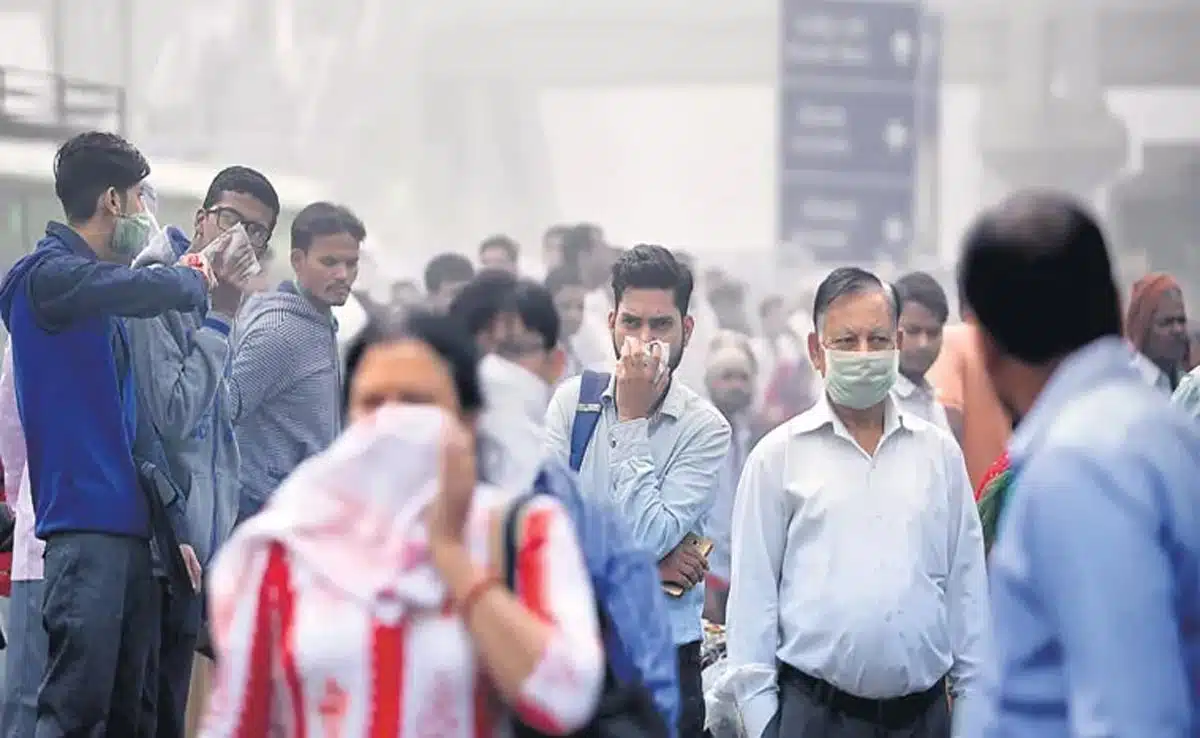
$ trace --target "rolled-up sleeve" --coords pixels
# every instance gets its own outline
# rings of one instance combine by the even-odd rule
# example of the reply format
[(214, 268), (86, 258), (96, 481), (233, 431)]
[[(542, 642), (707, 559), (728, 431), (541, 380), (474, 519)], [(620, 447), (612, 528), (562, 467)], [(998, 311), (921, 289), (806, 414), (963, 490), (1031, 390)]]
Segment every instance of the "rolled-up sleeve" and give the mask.
[[(979, 672), (990, 651), (990, 618), (982, 527), (962, 453), (948, 433), (945, 438), (945, 472), (950, 510), (949, 542), (950, 566), (946, 586), (947, 615), (953, 653), (951, 674), (956, 711), (968, 712), (979, 697)], [(958, 721), (954, 735), (960, 735), (963, 723)]]
[(711, 510), (722, 464), (730, 448), (731, 434), (729, 425), (713, 411), (706, 409), (674, 421), (688, 424), (664, 469), (657, 471), (650, 444), (648, 419), (641, 419), (617, 423), (608, 432), (614, 497), (622, 518), (627, 521), (636, 539), (661, 559), (679, 544), (688, 532), (703, 532), (703, 525)]
[(772, 452), (772, 435), (748, 456), (739, 482), (733, 514), (731, 570), (737, 574), (732, 579), (727, 608), (727, 643), (730, 673), (736, 674), (735, 692), (748, 737), (759, 738), (779, 707), (776, 675), (776, 658), (779, 642), (779, 583), (787, 536), (788, 514), (777, 454)]
[(523, 517), (515, 564), (516, 589), (523, 604), (553, 627), (553, 633), (544, 655), (522, 688), (515, 710), (524, 722), (538, 731), (552, 735), (567, 735), (580, 729), (590, 720), (597, 706), (604, 675), (605, 664), (593, 590), (573, 526), (561, 506), (553, 499), (540, 497), (530, 504)]

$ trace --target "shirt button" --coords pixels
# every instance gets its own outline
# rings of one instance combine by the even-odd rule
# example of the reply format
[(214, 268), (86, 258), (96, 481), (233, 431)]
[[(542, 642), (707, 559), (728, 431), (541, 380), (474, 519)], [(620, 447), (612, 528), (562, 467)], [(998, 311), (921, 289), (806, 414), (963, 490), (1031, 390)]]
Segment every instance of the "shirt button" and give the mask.
[(610, 439), (610, 445), (613, 449), (617, 446), (617, 442), (616, 439)]

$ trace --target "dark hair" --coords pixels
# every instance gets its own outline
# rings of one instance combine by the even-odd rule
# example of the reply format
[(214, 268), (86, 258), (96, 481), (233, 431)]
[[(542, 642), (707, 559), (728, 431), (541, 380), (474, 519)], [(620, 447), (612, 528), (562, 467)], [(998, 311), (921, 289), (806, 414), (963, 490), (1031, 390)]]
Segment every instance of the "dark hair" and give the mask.
[(820, 334), (824, 318), (831, 304), (836, 300), (845, 296), (875, 292), (881, 292), (888, 299), (894, 327), (898, 325), (899, 309), (894, 290), (872, 273), (857, 267), (839, 267), (831, 272), (819, 285), (814, 298), (813, 311), (814, 329)]
[(367, 350), (375, 346), (406, 340), (416, 340), (429, 346), (450, 368), (459, 402), (464, 412), (475, 413), (483, 408), (484, 398), (478, 375), (479, 358), (473, 339), (465, 333), (459, 323), (448, 317), (419, 309), (405, 311), (400, 319), (390, 319), (378, 313), (373, 314), (364, 328), (350, 345), (347, 354), (342, 406), (344, 413), (349, 406), (351, 384)]
[(517, 277), (506, 271), (493, 269), (481, 271), (456, 295), (449, 307), (449, 315), (459, 321), (474, 338), (487, 330), (501, 315), (517, 315), (526, 327), (541, 336), (544, 349), (553, 349), (559, 341), (560, 322), (551, 294), (542, 286), (531, 280)]
[(547, 275), (544, 282), (544, 286), (549, 293), (553, 296), (557, 294), (564, 289), (572, 287), (585, 287), (577, 269), (564, 265), (550, 271)]
[(434, 257), (428, 262), (424, 271), (424, 283), (426, 292), (432, 294), (437, 292), (445, 284), (451, 282), (467, 282), (475, 276), (475, 269), (469, 258), (457, 253), (443, 253)]
[(1004, 352), (1027, 364), (1043, 365), (1068, 354), (1101, 337), (1122, 335), (1122, 319), (1119, 294), (1102, 229), (1083, 206), (1066, 195), (1041, 191), (1019, 192), (983, 214), (968, 232), (958, 270), (959, 289), (975, 318)]
[(66, 141), (57, 151), (54, 161), (55, 192), (69, 223), (80, 223), (95, 216), (100, 196), (111, 187), (122, 194), (148, 177), (151, 170), (146, 158), (129, 142), (114, 133), (94, 131), (80, 134)]
[(612, 288), (615, 301), (618, 305), (627, 289), (658, 289), (671, 290), (674, 294), (674, 301), (681, 314), (687, 315), (694, 284), (691, 271), (677, 260), (670, 250), (658, 245), (640, 244), (622, 254), (612, 266)]
[(315, 202), (304, 207), (296, 216), (291, 226), (291, 249), (307, 252), (316, 237), (335, 235), (344, 233), (349, 235), (356, 241), (360, 243), (366, 239), (366, 232), (362, 221), (346, 207), (327, 202)]
[(210, 184), (202, 204), (204, 210), (213, 207), (226, 192), (240, 193), (254, 198), (271, 210), (277, 221), (281, 207), (279, 197), (275, 189), (268, 179), (259, 171), (243, 166), (231, 166), (219, 171)]
[(549, 226), (544, 232), (542, 238), (543, 242), (552, 238), (562, 238), (572, 227), (568, 224), (560, 224), (562, 223)]
[(896, 294), (896, 298), (901, 312), (906, 303), (913, 302), (927, 309), (939, 323), (945, 324), (949, 316), (949, 307), (947, 295), (937, 280), (927, 273), (918, 271), (904, 275), (893, 284)]
[(766, 296), (760, 303), (758, 312), (761, 319), (766, 317), (768, 313), (780, 308), (786, 307), (785, 299), (780, 294)]
[(479, 255), (482, 256), (485, 251), (492, 249), (500, 249), (504, 251), (507, 259), (515, 264), (518, 261), (520, 248), (518, 243), (513, 239), (505, 235), (493, 235), (481, 242), (478, 248)]

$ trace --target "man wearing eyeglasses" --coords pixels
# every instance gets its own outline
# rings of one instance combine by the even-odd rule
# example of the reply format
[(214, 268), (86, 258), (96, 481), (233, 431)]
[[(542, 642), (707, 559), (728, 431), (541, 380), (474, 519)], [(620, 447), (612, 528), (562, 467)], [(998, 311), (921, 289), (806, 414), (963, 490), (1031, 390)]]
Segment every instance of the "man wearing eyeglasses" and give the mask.
[[(238, 510), (240, 456), (233, 425), (233, 414), (227, 380), (230, 358), (229, 335), (243, 298), (242, 289), (220, 281), (212, 292), (207, 310), (166, 313), (154, 318), (128, 321), (128, 334), (137, 387), (139, 444), (151, 434), (157, 437), (166, 471), (186, 498), (186, 536), (203, 568), (233, 528)], [(159, 261), (174, 263), (184, 252), (201, 250), (239, 223), (245, 230), (258, 257), (264, 257), (280, 210), (279, 197), (270, 182), (256, 170), (234, 165), (217, 173), (195, 218), (190, 241), (178, 227), (167, 227), (173, 253), (156, 255), (145, 251), (134, 266), (153, 266)], [(158, 666), (147, 677), (158, 682), (154, 735), (171, 738), (184, 735), (183, 723), (195, 646), (200, 628), (200, 596), (174, 592), (164, 603)]]

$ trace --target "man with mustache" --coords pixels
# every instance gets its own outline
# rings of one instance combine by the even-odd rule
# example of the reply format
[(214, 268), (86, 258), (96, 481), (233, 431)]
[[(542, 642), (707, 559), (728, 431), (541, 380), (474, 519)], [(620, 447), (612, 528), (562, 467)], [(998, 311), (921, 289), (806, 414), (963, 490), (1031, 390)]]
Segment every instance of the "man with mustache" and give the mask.
[(340, 361), (336, 334), (338, 326), (330, 308), (345, 304), (357, 276), (361, 244), (366, 234), (362, 222), (346, 207), (318, 201), (299, 211), (291, 227), (291, 262), (296, 278), (279, 286), (278, 290), (252, 296), (238, 316), (232, 371), (229, 383), (233, 420), (241, 453), (239, 522), (256, 513), (275, 489), (302, 461), (328, 447), (341, 430)]

